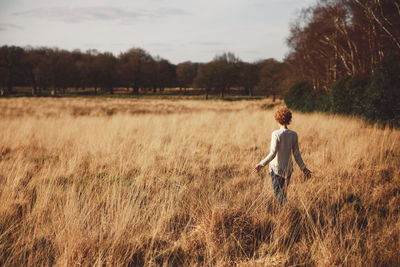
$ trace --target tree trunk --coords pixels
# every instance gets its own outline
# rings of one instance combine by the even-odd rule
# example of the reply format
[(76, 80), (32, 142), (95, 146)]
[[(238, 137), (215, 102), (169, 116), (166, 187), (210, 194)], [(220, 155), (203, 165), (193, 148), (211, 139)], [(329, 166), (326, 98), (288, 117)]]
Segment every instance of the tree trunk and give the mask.
[(221, 88), (220, 92), (220, 96), (223, 100), (224, 99), (225, 89), (223, 88)]
[(205, 99), (208, 100), (209, 94), (209, 90), (210, 89), (206, 88), (206, 94)]
[(32, 96), (37, 96), (37, 86), (35, 82), (33, 82), (32, 92)]
[(12, 93), (13, 87), (9, 85), (5, 88), (5, 92), (4, 95), (7, 96), (8, 96)]
[(253, 92), (254, 89), (253, 88), (249, 88), (249, 94), (250, 96), (254, 96), (254, 90)]
[(13, 90), (13, 83), (14, 83), (12, 70), (10, 68), (9, 70), (9, 79), (7, 85), (7, 87), (5, 89), (5, 94), (3, 95), (7, 96), (11, 94)]
[(34, 73), (33, 71), (30, 71), (30, 75), (33, 87), (32, 88), (32, 96), (37, 96), (37, 85)]
[[(367, 5), (363, 3), (359, 0), (354, 1), (363, 8), (371, 18), (372, 19), (376, 22), (381, 29), (393, 42), (397, 47), (398, 48), (400, 49), (400, 41), (395, 34), (390, 31), (383, 23), (377, 14), (376, 15), (372, 7)], [(382, 9), (382, 5), (380, 1), (376, 1), (378, 4), (380, 8), (381, 11)], [(385, 17), (381, 14), (384, 18), (385, 20)]]

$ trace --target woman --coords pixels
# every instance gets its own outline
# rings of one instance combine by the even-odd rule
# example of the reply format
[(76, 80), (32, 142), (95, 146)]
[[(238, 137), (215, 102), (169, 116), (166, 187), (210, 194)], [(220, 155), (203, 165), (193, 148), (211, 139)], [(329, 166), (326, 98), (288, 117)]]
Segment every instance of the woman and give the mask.
[(286, 200), (286, 190), (289, 183), (291, 175), (293, 171), (293, 166), (291, 154), (292, 151), (296, 162), (307, 178), (311, 177), (311, 172), (306, 167), (303, 161), (299, 150), (297, 133), (287, 128), (292, 118), (292, 114), (288, 108), (280, 108), (275, 114), (275, 119), (280, 127), (280, 128), (272, 133), (270, 152), (263, 160), (254, 167), (254, 172), (259, 172), (265, 165), (269, 164), (269, 170), (271, 174), (273, 188), (275, 196), (282, 206)]

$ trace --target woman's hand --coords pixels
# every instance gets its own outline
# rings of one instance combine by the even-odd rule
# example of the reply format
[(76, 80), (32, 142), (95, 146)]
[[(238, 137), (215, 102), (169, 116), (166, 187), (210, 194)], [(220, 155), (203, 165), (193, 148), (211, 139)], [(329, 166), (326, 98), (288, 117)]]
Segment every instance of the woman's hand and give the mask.
[(256, 165), (253, 170), (254, 173), (258, 173), (264, 166), (259, 163), (259, 164)]
[(310, 178), (311, 176), (311, 171), (309, 169), (305, 168), (303, 170), (304, 175), (306, 178)]

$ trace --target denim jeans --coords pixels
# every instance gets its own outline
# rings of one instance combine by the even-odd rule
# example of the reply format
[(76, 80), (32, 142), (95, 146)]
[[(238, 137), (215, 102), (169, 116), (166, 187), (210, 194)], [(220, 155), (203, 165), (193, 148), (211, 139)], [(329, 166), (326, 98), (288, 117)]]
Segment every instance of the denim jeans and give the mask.
[(286, 199), (286, 194), (287, 188), (289, 184), (291, 175), (290, 175), (286, 178), (283, 177), (276, 174), (272, 171), (271, 172), (272, 184), (275, 197), (276, 197), (280, 204), (281, 205), (283, 205), (285, 203)]

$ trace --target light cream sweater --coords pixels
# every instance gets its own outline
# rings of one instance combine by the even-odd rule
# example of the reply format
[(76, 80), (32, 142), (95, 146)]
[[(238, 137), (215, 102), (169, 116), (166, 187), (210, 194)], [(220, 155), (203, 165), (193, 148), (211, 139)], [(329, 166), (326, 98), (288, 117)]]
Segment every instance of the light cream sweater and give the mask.
[(298, 141), (298, 136), (294, 131), (281, 127), (280, 129), (273, 132), (271, 139), (270, 153), (259, 163), (264, 166), (269, 163), (269, 170), (280, 176), (287, 177), (291, 175), (293, 171), (293, 166), (291, 154), (292, 150), (296, 162), (302, 171), (306, 168), (306, 166), (303, 161), (299, 150)]

